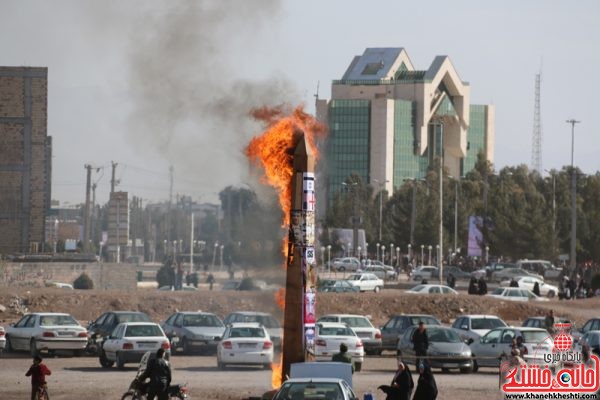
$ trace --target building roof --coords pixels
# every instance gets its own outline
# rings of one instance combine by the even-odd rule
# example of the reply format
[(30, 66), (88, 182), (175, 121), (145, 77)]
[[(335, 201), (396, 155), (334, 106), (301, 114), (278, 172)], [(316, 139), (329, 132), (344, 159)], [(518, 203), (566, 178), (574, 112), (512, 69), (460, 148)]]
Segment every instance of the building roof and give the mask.
[(362, 56), (356, 56), (351, 63), (344, 75), (342, 79), (347, 80), (376, 80), (385, 79), (394, 63), (404, 49), (402, 48), (366, 48)]

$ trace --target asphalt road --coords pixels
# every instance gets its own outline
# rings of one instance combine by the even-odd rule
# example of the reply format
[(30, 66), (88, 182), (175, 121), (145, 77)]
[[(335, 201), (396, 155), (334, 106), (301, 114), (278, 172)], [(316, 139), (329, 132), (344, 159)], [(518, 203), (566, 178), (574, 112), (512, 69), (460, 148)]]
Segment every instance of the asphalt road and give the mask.
[[(188, 383), (190, 399), (244, 399), (250, 396), (259, 396), (271, 389), (271, 371), (250, 367), (241, 367), (220, 371), (216, 366), (216, 358), (212, 356), (178, 356), (171, 357), (173, 372), (173, 383)], [(124, 370), (100, 368), (97, 358), (87, 357), (78, 358), (70, 357), (48, 357), (44, 361), (53, 373), (48, 380), (50, 399), (55, 400), (86, 399), (120, 399), (122, 394), (126, 391), (137, 370), (137, 365), (127, 364)], [(498, 387), (498, 379), (497, 370), (482, 368), (479, 372), (471, 374), (461, 374), (457, 372), (445, 373), (434, 370), (435, 376), (439, 390), (438, 400), (489, 399), (502, 399)], [(25, 354), (5, 354), (0, 359), (0, 399), (5, 400), (30, 399), (30, 380), (24, 375), (31, 363), (31, 359)], [(359, 399), (363, 398), (364, 393), (371, 392), (375, 399), (385, 399), (385, 395), (376, 389), (380, 384), (389, 384), (395, 371), (396, 361), (390, 352), (388, 357), (367, 357), (361, 372), (354, 374), (354, 389)]]

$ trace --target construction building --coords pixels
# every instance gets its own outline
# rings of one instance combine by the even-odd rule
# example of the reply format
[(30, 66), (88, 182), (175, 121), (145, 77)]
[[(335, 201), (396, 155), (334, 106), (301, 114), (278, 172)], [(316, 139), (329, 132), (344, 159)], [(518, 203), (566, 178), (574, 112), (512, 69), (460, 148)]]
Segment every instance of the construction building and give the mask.
[(0, 254), (38, 252), (43, 250), (45, 234), (45, 216), (50, 206), (51, 194), (51, 138), (47, 134), (47, 101), (48, 85), (47, 78), (48, 72), (46, 67), (0, 67)]
[(317, 118), (328, 125), (329, 130), (322, 169), (327, 198), (329, 202), (341, 188), (342, 183), (351, 175), (358, 175), (363, 182), (374, 186), (377, 191), (384, 189), (391, 193), (406, 180), (423, 178), (434, 160), (443, 154), (443, 163), (451, 176), (462, 176), (474, 167), (478, 153), (482, 152), (487, 161), (493, 162), (494, 139), (494, 107), (490, 105), (470, 105), (470, 85), (460, 78), (448, 56), (436, 56), (427, 70), (416, 70), (404, 48), (367, 48), (362, 55), (354, 57), (342, 79), (332, 81), (331, 100), (317, 99), (316, 108)]

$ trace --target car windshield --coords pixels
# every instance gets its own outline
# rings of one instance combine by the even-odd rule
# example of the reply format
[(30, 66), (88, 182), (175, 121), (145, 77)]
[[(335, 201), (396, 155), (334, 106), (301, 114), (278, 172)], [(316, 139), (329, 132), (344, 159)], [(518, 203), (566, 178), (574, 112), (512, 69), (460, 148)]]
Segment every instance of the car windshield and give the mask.
[(322, 336), (355, 336), (355, 335), (351, 328), (347, 327), (321, 327), (319, 330), (319, 335)]
[(423, 290), (425, 286), (423, 285), (418, 285), (408, 290), (411, 292), (418, 292)]
[(234, 327), (230, 329), (229, 338), (265, 338), (265, 333), (264, 329), (256, 327)]
[(291, 383), (284, 383), (274, 400), (289, 400), (312, 399), (339, 400), (343, 400), (344, 397), (340, 387), (337, 383), (331, 382), (293, 382)]
[(75, 325), (79, 325), (73, 317), (69, 315), (55, 315), (51, 316), (40, 316), (40, 326), (58, 326)]
[(434, 327), (427, 329), (428, 337), (429, 341), (434, 342), (438, 342), (455, 343), (461, 341), (457, 333), (450, 329), (443, 329)]
[(496, 318), (473, 318), (471, 321), (471, 329), (493, 329), (499, 327), (503, 327), (507, 325), (501, 320)]
[(190, 327), (222, 327), (223, 323), (214, 315), (193, 314), (189, 314), (184, 316), (183, 321), (183, 326)]
[(243, 315), (235, 319), (235, 322), (257, 322), (269, 329), (280, 328), (279, 322), (273, 317), (269, 315)]
[(366, 327), (371, 328), (372, 326), (368, 319), (364, 317), (341, 317), (341, 322), (346, 324), (350, 326), (351, 327)]
[(415, 317), (411, 317), (411, 326), (416, 326), (421, 321), (422, 321), (427, 325), (440, 325), (439, 321), (432, 317), (422, 316), (417, 316)]
[(495, 289), (494, 289), (491, 294), (495, 295), (499, 295), (503, 294), (503, 293), (505, 289), (500, 287)]
[(523, 337), (523, 341), (526, 343), (541, 343), (548, 339), (550, 337), (547, 331), (523, 331), (521, 333)]
[(361, 279), (361, 275), (359, 274), (354, 274), (356, 275), (352, 275), (347, 279), (350, 280), (359, 280)]
[(148, 337), (163, 336), (162, 332), (157, 325), (130, 325), (126, 327), (125, 337)]
[(133, 313), (129, 314), (117, 314), (117, 319), (118, 323), (127, 322), (151, 322), (150, 318), (144, 313)]

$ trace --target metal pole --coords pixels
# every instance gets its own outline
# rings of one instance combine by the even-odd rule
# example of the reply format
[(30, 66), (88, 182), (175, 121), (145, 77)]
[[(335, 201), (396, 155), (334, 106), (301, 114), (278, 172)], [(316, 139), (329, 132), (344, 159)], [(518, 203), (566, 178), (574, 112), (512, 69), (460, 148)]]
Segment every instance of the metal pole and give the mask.
[(457, 234), (458, 228), (457, 230), (458, 212), (458, 183), (459, 181), (457, 179), (455, 186), (455, 205), (454, 226), (454, 252), (456, 252), (457, 246), (457, 240), (458, 232)]
[(193, 264), (194, 244), (194, 213), (191, 213), (191, 225), (190, 246), (190, 274), (194, 272), (193, 269)]
[(575, 124), (581, 122), (574, 119), (566, 120), (567, 123), (571, 124), (572, 130), (572, 137), (571, 160), (571, 172), (572, 176), (571, 183), (571, 221), (570, 264), (571, 272), (575, 271), (576, 265), (576, 196), (576, 174), (574, 168), (574, 132)]
[[(380, 242), (382, 239), (382, 206), (383, 190), (380, 190), (379, 218), (379, 234), (378, 238)], [(383, 189), (383, 185), (382, 183), (382, 187)]]
[(438, 260), (439, 278), (440, 284), (443, 284), (443, 220), (443, 123), (440, 123), (440, 135), (439, 172), (439, 249)]
[(410, 233), (410, 243), (414, 243), (414, 234), (416, 219), (416, 192), (417, 180), (413, 178), (413, 183), (412, 204), (411, 212)]

